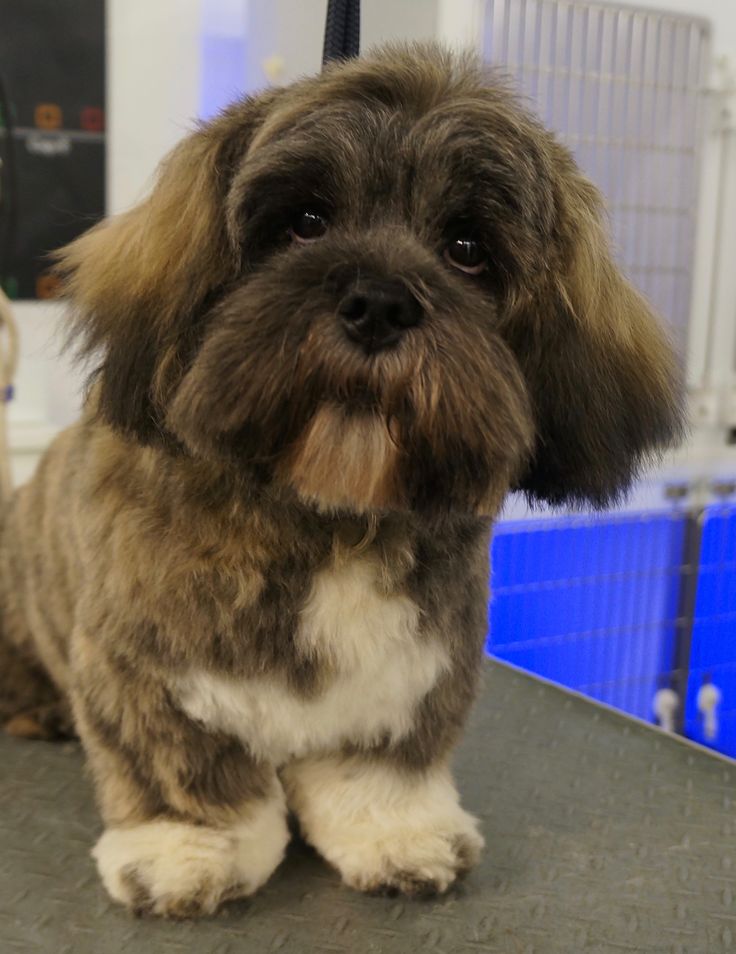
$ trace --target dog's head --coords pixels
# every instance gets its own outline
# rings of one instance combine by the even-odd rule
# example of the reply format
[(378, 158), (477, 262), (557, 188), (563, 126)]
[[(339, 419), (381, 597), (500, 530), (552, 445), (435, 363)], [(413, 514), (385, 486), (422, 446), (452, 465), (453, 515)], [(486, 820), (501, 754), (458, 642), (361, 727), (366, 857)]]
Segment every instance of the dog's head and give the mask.
[(162, 441), (173, 449), (249, 469), (261, 479), (286, 484), (321, 507), (359, 511), (401, 509), (494, 513), (507, 489), (520, 486), (535, 498), (602, 505), (626, 487), (645, 455), (672, 442), (680, 425), (675, 360), (650, 310), (613, 264), (602, 224), (599, 196), (568, 154), (497, 82), (485, 80), (473, 64), (433, 48), (391, 49), (328, 69), (323, 74), (237, 104), (180, 144), (165, 162), (152, 195), (137, 208), (92, 230), (61, 253), (59, 265), (74, 303), (84, 351), (102, 353), (95, 399), (108, 424), (142, 442)]

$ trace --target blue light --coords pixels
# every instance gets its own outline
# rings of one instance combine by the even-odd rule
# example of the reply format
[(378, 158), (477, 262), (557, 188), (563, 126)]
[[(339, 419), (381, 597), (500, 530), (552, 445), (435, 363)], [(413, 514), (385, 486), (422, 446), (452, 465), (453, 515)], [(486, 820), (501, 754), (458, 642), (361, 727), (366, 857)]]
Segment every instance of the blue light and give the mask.
[(202, 21), (200, 47), (201, 59), (199, 117), (206, 120), (214, 116), (223, 108), (241, 96), (247, 89), (248, 40), (247, 23), (247, 0), (202, 0)]

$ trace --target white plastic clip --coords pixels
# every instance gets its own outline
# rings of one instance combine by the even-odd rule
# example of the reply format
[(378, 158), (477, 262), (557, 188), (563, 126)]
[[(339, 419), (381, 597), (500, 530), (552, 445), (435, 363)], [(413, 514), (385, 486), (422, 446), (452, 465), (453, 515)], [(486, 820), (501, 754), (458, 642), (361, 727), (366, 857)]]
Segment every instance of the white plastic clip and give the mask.
[(717, 710), (723, 697), (721, 691), (713, 682), (705, 682), (698, 691), (697, 700), (697, 708), (703, 720), (703, 733), (706, 740), (713, 741), (717, 739), (719, 730), (719, 724)]
[(673, 689), (669, 688), (663, 688), (656, 691), (653, 701), (653, 710), (658, 723), (663, 730), (670, 733), (675, 733), (675, 718), (680, 705), (679, 697)]

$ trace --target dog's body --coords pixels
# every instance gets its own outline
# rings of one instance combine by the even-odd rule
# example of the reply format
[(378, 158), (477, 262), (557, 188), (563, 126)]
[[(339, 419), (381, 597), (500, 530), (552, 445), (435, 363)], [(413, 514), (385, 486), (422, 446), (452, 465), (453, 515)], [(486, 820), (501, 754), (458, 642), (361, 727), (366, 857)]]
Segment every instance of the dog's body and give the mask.
[[(72, 690), (78, 724), (97, 783), (102, 811), (109, 825), (126, 826), (152, 818), (202, 818), (219, 828), (236, 826), (250, 801), (277, 785), (273, 772), (290, 765), (294, 787), (299, 773), (294, 761), (356, 747), (387, 767), (422, 769), (450, 748), (470, 702), (484, 636), (489, 521), (468, 518), (446, 522), (440, 538), (408, 515), (386, 517), (373, 529), (366, 518), (324, 516), (296, 502), (243, 486), (226, 488), (226, 479), (116, 436), (108, 427), (87, 420), (66, 431), (49, 451), (35, 480), (18, 492), (6, 529), (2, 556), (4, 591), (13, 596), (5, 617), (15, 645), (31, 646), (59, 687)], [(358, 871), (367, 888), (393, 883), (390, 870)], [(106, 883), (114, 895), (135, 905), (144, 903), (119, 885), (112, 873)], [(268, 827), (274, 853), (283, 851), (287, 829)], [(218, 884), (202, 902), (211, 909), (227, 885)], [(478, 841), (470, 827), (465, 852)], [(450, 881), (450, 864), (436, 876)], [(168, 899), (163, 911), (179, 911)]]
[(543, 499), (606, 501), (626, 485), (643, 454), (672, 440), (679, 426), (673, 359), (649, 311), (612, 266), (598, 223), (597, 196), (564, 151), (497, 86), (485, 86), (474, 67), (432, 49), (389, 51), (236, 106), (177, 149), (148, 202), (80, 239), (61, 258), (85, 348), (103, 353), (82, 421), (59, 438), (5, 513), (2, 553), (3, 629), (0, 711), (19, 735), (62, 727), (66, 698), (88, 755), (107, 829), (94, 852), (111, 895), (135, 908), (173, 915), (213, 911), (222, 900), (256, 891), (279, 863), (288, 840), (286, 806), (295, 811), (306, 836), (350, 884), (363, 889), (443, 890), (476, 860), (482, 842), (475, 821), (460, 808), (446, 762), (471, 704), (485, 635), (490, 527), (507, 491), (516, 485)]

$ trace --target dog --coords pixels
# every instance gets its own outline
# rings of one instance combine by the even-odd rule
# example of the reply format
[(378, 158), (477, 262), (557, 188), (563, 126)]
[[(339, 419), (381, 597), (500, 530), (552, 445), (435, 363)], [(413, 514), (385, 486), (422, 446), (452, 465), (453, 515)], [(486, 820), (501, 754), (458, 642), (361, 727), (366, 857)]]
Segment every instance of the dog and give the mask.
[(491, 525), (510, 490), (553, 504), (605, 506), (619, 498), (648, 457), (678, 440), (682, 426), (679, 365), (655, 316), (612, 261), (599, 195), (561, 144), (474, 60), (432, 46), (388, 47), (237, 103), (184, 140), (164, 162), (152, 193), (140, 205), (89, 230), (58, 255), (77, 348), (97, 360), (80, 421), (56, 438), (31, 481), (6, 505), (2, 542), (2, 716), (15, 735), (79, 733), (106, 828), (92, 851), (108, 894), (134, 911), (179, 918), (210, 914), (225, 900), (250, 895), (265, 883), (285, 855), (292, 812), (308, 842), (357, 890), (413, 895), (444, 891), (477, 861), (483, 844), (477, 821), (461, 807), (448, 762), (476, 691), (486, 635)]

